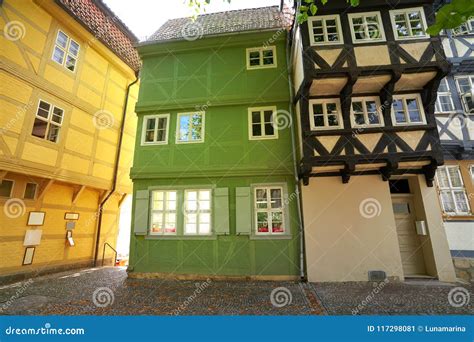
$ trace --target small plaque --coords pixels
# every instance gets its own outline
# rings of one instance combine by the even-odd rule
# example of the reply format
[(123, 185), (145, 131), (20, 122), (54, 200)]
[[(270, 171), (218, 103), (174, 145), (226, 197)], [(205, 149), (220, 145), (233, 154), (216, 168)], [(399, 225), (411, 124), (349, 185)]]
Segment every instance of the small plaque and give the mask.
[(26, 246), (36, 246), (40, 244), (42, 235), (42, 230), (40, 229), (30, 229), (32, 230), (27, 230), (25, 236), (23, 245)]
[(80, 215), (79, 214), (79, 213), (70, 212), (66, 212), (65, 215), (64, 219), (67, 220), (78, 220)]
[(44, 225), (45, 216), (45, 212), (29, 212), (29, 215), (27, 225), (30, 226), (40, 226)]
[(33, 259), (35, 250), (35, 247), (27, 247), (25, 250), (24, 258), (23, 261), (23, 265), (28, 265), (32, 264)]

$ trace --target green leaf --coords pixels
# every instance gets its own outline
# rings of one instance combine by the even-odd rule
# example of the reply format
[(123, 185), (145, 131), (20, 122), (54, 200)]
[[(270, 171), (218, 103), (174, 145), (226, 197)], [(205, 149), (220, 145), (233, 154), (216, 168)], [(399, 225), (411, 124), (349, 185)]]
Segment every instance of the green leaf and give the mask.
[(314, 3), (310, 5), (310, 11), (313, 16), (315, 15), (318, 9), (318, 8)]

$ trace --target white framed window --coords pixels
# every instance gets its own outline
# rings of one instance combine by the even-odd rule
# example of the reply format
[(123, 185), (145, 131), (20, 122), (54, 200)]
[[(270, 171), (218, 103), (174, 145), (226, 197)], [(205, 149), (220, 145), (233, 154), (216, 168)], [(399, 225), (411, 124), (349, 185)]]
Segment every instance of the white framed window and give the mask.
[(64, 110), (49, 103), (43, 100), (39, 100), (38, 106), (33, 126), (32, 133), (33, 136), (56, 143), (59, 139), (59, 135), (63, 120)]
[(447, 78), (443, 78), (440, 83), (437, 94), (437, 99), (435, 105), (435, 112), (438, 113), (447, 113), (455, 111), (454, 105), (449, 87), (448, 83), (446, 79)]
[(310, 124), (312, 130), (320, 130), (335, 129), (342, 128), (343, 126), (339, 99), (327, 99), (323, 100), (309, 100), (310, 112)]
[(0, 197), (6, 197), (8, 198), (12, 196), (13, 189), (14, 185), (14, 181), (13, 180), (3, 179), (0, 183)]
[(37, 190), (38, 186), (38, 184), (36, 183), (27, 182), (25, 186), (25, 189), (23, 197), (25, 199), (29, 199), (34, 200), (36, 197)]
[(185, 190), (184, 197), (184, 235), (211, 235), (212, 232), (211, 227), (211, 189), (194, 189), (192, 190)]
[(470, 209), (467, 195), (462, 178), (459, 166), (454, 165), (452, 166), (445, 166), (438, 168), (436, 175), (442, 207), (444, 212), (449, 215), (470, 215)]
[(79, 53), (80, 46), (77, 42), (70, 38), (67, 34), (60, 30), (59, 30), (57, 34), (52, 56), (52, 60), (63, 66), (71, 72), (75, 72)]
[(177, 119), (176, 139), (176, 143), (197, 143), (204, 142), (205, 122), (205, 112), (201, 111), (199, 112), (183, 113), (179, 113)]
[(142, 135), (142, 145), (154, 145), (167, 144), (168, 141), (170, 114), (159, 114), (157, 115), (148, 115), (144, 116), (143, 120)]
[(286, 230), (283, 203), (283, 188), (278, 186), (258, 186), (254, 188), (254, 215), (256, 235), (261, 235), (284, 234)]
[(322, 45), (339, 44), (343, 44), (343, 39), (341, 26), (340, 19), (339, 15), (326, 15), (324, 16), (316, 16), (308, 18), (308, 24), (309, 34), (311, 45)]
[(360, 98), (353, 98), (351, 108), (351, 121), (353, 127), (380, 127), (384, 125), (379, 98), (375, 97), (362, 97)]
[(270, 46), (266, 47), (247, 48), (246, 51), (247, 65), (247, 69), (256, 69), (269, 68), (273, 68), (277, 67), (277, 61), (276, 50), (275, 46)]
[(392, 10), (390, 11), (390, 15), (393, 27), (395, 38), (397, 40), (409, 39), (424, 38), (428, 37), (426, 30), (427, 26), (424, 11), (422, 7), (418, 7), (416, 8), (411, 8)]
[(271, 106), (269, 107), (256, 107), (248, 108), (249, 135), (249, 139), (252, 140), (275, 139), (278, 138), (277, 114), (277, 110), (275, 106)]
[(153, 190), (151, 198), (151, 220), (150, 235), (176, 235), (177, 231), (177, 191), (173, 190)]
[(421, 97), (417, 94), (409, 94), (407, 95), (397, 95), (393, 97), (392, 110), (392, 119), (394, 125), (401, 125), (422, 124), (426, 123), (424, 112), (422, 104)]
[(383, 24), (381, 18), (380, 12), (376, 12), (356, 13), (352, 13), (348, 14), (353, 42), (355, 43), (374, 42), (378, 42), (385, 41), (385, 34)]
[(470, 173), (472, 182), (474, 183), (474, 164), (472, 165), (470, 165)]
[(458, 27), (454, 29), (453, 30), (453, 35), (457, 36), (461, 35), (474, 34), (474, 17), (470, 17), (469, 20), (462, 24)]
[(468, 76), (460, 76), (455, 78), (457, 87), (460, 95), (462, 99), (465, 111), (468, 114), (474, 114), (474, 78), (473, 74)]

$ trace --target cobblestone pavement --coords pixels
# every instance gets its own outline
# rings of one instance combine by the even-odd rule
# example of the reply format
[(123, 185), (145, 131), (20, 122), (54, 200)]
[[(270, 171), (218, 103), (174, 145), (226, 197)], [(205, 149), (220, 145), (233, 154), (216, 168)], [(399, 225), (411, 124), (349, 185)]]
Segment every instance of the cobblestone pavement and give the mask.
[[(150, 279), (128, 279), (124, 268), (114, 267), (104, 267), (65, 272), (41, 277), (15, 284), (0, 286), (0, 314), (15, 315), (214, 315), (292, 315), (353, 314), (354, 309), (360, 314), (472, 314), (472, 301), (459, 308), (451, 306), (448, 301), (448, 294), (456, 285), (449, 284), (416, 282), (387, 284), (375, 286), (371, 283), (328, 283), (306, 284), (295, 282), (186, 281)], [(472, 299), (473, 286), (456, 284), (465, 288)]]

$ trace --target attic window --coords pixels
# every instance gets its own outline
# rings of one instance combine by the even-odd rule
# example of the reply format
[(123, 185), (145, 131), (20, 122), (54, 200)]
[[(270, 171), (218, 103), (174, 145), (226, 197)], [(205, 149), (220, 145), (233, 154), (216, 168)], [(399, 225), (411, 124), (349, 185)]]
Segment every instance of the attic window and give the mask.
[(342, 44), (343, 42), (341, 24), (339, 15), (328, 15), (324, 16), (309, 17), (308, 22), (309, 34), (311, 42), (311, 45), (319, 45)]
[(246, 49), (247, 61), (247, 69), (273, 68), (277, 66), (276, 59), (276, 51), (275, 46), (268, 46), (270, 47), (250, 48)]

